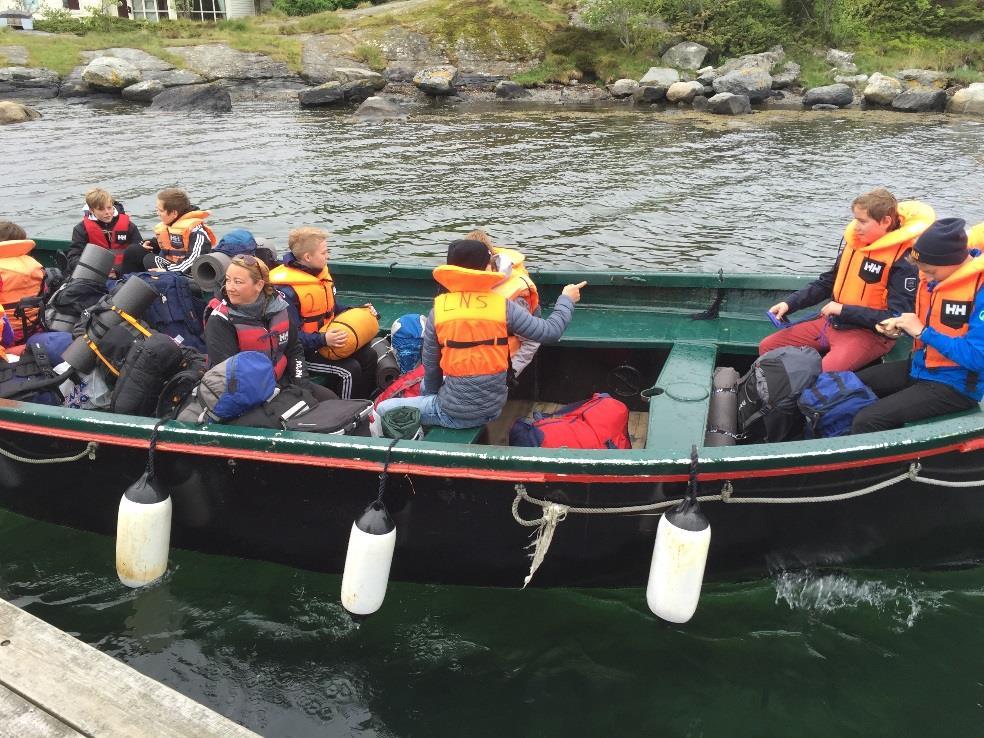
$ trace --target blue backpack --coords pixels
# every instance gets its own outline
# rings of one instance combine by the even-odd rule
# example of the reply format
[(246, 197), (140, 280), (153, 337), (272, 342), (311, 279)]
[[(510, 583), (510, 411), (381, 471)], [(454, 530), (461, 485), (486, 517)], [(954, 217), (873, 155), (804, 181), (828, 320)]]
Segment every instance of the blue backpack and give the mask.
[(414, 369), (421, 361), (423, 333), (426, 321), (426, 317), (420, 314), (411, 313), (401, 316), (393, 323), (391, 331), (391, 346), (397, 357), (401, 374), (407, 373)]
[(114, 293), (129, 279), (138, 278), (144, 281), (157, 291), (161, 299), (152, 303), (142, 316), (142, 320), (156, 330), (174, 338), (183, 346), (188, 346), (205, 354), (206, 350), (204, 339), (204, 313), (206, 302), (201, 290), (193, 280), (182, 273), (166, 272), (141, 272), (126, 276), (117, 282)]
[(878, 399), (874, 392), (862, 382), (852, 371), (824, 372), (819, 375), (813, 385), (802, 392), (797, 403), (806, 419), (805, 438), (830, 437), (849, 435), (854, 418), (858, 412)]
[(195, 423), (224, 422), (236, 418), (261, 405), (276, 395), (277, 387), (272, 364), (269, 356), (257, 351), (243, 351), (219, 363), (207, 370), (187, 403), (176, 417), (178, 421)]

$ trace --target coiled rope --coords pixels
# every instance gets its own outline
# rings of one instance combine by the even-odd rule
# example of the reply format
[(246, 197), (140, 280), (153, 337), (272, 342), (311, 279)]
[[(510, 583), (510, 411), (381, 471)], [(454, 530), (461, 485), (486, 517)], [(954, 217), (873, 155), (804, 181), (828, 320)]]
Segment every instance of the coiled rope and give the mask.
[[(531, 497), (527, 492), (524, 484), (515, 484), (516, 495), (512, 504), (512, 514), (515, 521), (524, 527), (535, 528), (530, 535), (535, 540), (526, 548), (533, 548), (530, 572), (524, 581), (524, 589), (545, 558), (558, 524), (570, 514), (604, 515), (644, 514), (663, 510), (680, 505), (681, 499), (666, 500), (647, 504), (618, 507), (577, 507)], [(967, 488), (984, 486), (984, 480), (960, 481), (939, 480), (920, 476), (921, 465), (914, 461), (905, 472), (885, 480), (851, 492), (822, 496), (782, 497), (734, 497), (732, 484), (728, 479), (724, 482), (720, 493), (694, 497), (699, 502), (723, 502), (729, 504), (816, 504), (847, 500), (871, 494), (905, 481), (950, 488)], [(538, 518), (531, 520), (522, 518), (519, 513), (519, 504), (524, 501), (542, 508), (543, 514)], [(690, 479), (688, 485), (690, 493), (696, 490), (695, 479), (696, 462), (692, 458)]]
[(15, 461), (27, 464), (52, 464), (73, 462), (81, 459), (86, 456), (91, 460), (95, 460), (99, 443), (90, 440), (84, 450), (77, 454), (65, 457), (47, 458), (33, 458), (21, 456), (0, 447), (0, 455)]

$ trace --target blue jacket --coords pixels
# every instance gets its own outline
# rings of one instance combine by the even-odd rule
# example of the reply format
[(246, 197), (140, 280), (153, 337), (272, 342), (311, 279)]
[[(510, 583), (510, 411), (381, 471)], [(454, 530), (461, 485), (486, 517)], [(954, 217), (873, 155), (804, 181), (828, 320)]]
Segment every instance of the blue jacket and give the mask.
[[(967, 334), (960, 337), (952, 337), (944, 335), (932, 328), (926, 327), (920, 338), (923, 343), (934, 348), (946, 357), (960, 365), (955, 367), (927, 368), (925, 364), (925, 351), (921, 349), (913, 353), (910, 375), (916, 380), (933, 381), (948, 384), (964, 394), (978, 401), (984, 400), (984, 288), (977, 292)], [(976, 382), (967, 383), (971, 373), (977, 373)], [(975, 249), (970, 253), (976, 257), (981, 253)], [(932, 282), (928, 286), (931, 291), (936, 283)], [(926, 316), (918, 316), (924, 320)]]

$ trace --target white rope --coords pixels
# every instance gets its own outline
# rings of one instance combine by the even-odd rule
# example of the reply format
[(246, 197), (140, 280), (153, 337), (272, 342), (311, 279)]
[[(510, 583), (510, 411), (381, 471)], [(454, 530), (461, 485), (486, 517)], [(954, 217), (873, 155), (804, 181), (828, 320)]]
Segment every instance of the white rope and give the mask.
[(51, 458), (31, 458), (21, 456), (0, 447), (0, 455), (19, 462), (27, 464), (50, 464), (74, 462), (87, 456), (91, 460), (95, 460), (98, 447), (98, 443), (90, 441), (82, 452), (72, 456)]
[[(569, 513), (593, 515), (598, 514), (616, 515), (649, 513), (678, 505), (682, 499), (666, 500), (648, 504), (612, 508), (598, 507), (576, 507), (530, 497), (523, 484), (515, 484), (516, 495), (512, 505), (513, 518), (521, 525), (538, 529), (530, 535), (537, 537), (530, 547), (535, 547), (529, 575), (525, 578), (523, 588), (527, 586), (546, 556), (558, 523), (564, 520)], [(921, 465), (913, 461), (906, 472), (855, 491), (825, 496), (781, 497), (734, 497), (732, 483), (725, 480), (720, 494), (696, 496), (698, 502), (723, 502), (727, 504), (815, 504), (847, 500), (871, 494), (907, 480), (929, 485), (956, 488), (984, 487), (984, 480), (957, 482), (920, 477)], [(523, 519), (519, 513), (519, 505), (522, 500), (543, 508), (542, 517), (532, 520)]]
[(531, 558), (531, 565), (529, 573), (524, 580), (523, 589), (527, 586), (544, 559), (550, 546), (557, 524), (565, 519), (567, 514), (566, 506), (556, 503), (548, 503), (544, 509), (544, 515), (541, 519), (541, 523), (531, 536), (537, 537), (527, 548), (534, 548)]

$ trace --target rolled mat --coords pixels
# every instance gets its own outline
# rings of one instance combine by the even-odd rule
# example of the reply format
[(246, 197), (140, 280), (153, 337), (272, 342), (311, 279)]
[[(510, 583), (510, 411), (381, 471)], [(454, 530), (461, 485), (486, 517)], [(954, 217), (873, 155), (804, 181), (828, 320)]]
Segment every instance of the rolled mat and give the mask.
[(418, 408), (407, 406), (401, 406), (388, 411), (380, 417), (384, 437), (395, 439), (413, 439), (422, 437), (421, 418), (421, 413)]
[(730, 367), (718, 367), (714, 370), (712, 382), (713, 390), (711, 396), (708, 417), (708, 428), (705, 437), (704, 445), (708, 447), (730, 446), (736, 444), (736, 435), (738, 428), (737, 407), (738, 403), (737, 388), (740, 376), (736, 370)]

